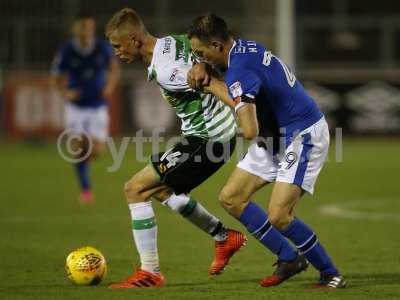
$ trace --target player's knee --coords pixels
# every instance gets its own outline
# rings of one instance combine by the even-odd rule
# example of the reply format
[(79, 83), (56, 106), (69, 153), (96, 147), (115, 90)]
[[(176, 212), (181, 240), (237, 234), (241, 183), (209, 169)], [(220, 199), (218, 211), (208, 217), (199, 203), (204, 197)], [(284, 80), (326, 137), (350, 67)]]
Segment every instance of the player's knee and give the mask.
[(248, 201), (243, 197), (236, 191), (235, 190), (228, 187), (224, 187), (221, 191), (219, 195), (219, 201), (222, 207), (233, 216), (238, 217), (240, 216), (242, 209)]
[(232, 194), (227, 188), (223, 188), (219, 194), (219, 201), (221, 205), (221, 206), (225, 208), (233, 205)]
[(93, 148), (93, 149), (90, 155), (91, 159), (97, 159), (100, 154), (101, 154), (101, 150), (96, 148)]
[(97, 142), (95, 143), (94, 143), (92, 151), (93, 155), (97, 156), (103, 153), (105, 149), (105, 144), (102, 142)]
[(269, 209), (268, 214), (269, 220), (272, 225), (279, 230), (282, 230), (286, 229), (293, 219), (290, 215), (290, 214), (287, 213), (278, 209)]
[(125, 183), (124, 186), (124, 194), (127, 200), (130, 198), (132, 192), (131, 181), (129, 181)]
[(79, 160), (87, 156), (87, 150), (85, 147), (85, 143), (79, 141), (71, 140), (73, 141), (71, 144), (71, 150), (72, 150), (74, 154), (75, 152), (74, 157)]
[(125, 183), (124, 188), (124, 192), (127, 202), (130, 203), (142, 202), (146, 200), (147, 199), (142, 199), (141, 192), (142, 188), (141, 184), (133, 179), (132, 179)]
[(164, 202), (166, 200), (171, 197), (172, 193), (169, 189), (165, 189), (156, 193), (152, 196), (153, 198), (154, 199), (160, 202)]
[(91, 149), (90, 149), (91, 151), (90, 156), (92, 159), (96, 159), (97, 158), (103, 153), (105, 148), (105, 144), (102, 142), (91, 142), (93, 143)]

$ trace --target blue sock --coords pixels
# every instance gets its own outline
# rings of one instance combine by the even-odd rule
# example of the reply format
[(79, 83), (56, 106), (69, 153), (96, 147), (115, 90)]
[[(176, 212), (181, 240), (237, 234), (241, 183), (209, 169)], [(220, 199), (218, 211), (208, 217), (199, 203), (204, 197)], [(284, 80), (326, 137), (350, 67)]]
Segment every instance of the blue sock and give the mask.
[(321, 274), (328, 275), (338, 275), (339, 273), (328, 255), (325, 250), (319, 242), (317, 236), (310, 227), (298, 219), (296, 217), (283, 232), (282, 230), (282, 234), (293, 242), (300, 251), (304, 254), (307, 259)]
[(244, 210), (241, 215), (239, 220), (256, 239), (257, 239), (273, 253), (278, 256), (280, 260), (287, 262), (294, 260), (298, 255), (296, 251), (292, 247), (286, 239), (276, 228), (272, 226), (268, 219), (267, 215), (262, 208), (251, 202), (250, 201)]
[(85, 191), (90, 190), (89, 170), (89, 167), (88, 162), (86, 159), (85, 161), (75, 164), (76, 169), (80, 186), (82, 191)]

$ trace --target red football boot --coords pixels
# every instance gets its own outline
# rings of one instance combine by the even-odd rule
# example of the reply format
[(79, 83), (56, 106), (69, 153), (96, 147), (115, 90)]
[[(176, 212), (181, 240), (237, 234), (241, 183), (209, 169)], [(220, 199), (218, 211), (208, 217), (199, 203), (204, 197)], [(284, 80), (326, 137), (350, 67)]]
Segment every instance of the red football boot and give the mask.
[(133, 275), (129, 277), (125, 280), (119, 283), (110, 284), (109, 288), (117, 289), (138, 288), (146, 288), (157, 287), (157, 288), (165, 286), (166, 281), (163, 274), (159, 272), (155, 273), (150, 272), (139, 269)]
[(245, 235), (240, 232), (231, 229), (227, 229), (227, 239), (224, 241), (215, 241), (215, 256), (213, 261), (210, 267), (209, 272), (210, 275), (217, 275), (221, 274), (226, 266), (229, 262), (230, 258), (242, 247), (246, 244), (247, 238)]

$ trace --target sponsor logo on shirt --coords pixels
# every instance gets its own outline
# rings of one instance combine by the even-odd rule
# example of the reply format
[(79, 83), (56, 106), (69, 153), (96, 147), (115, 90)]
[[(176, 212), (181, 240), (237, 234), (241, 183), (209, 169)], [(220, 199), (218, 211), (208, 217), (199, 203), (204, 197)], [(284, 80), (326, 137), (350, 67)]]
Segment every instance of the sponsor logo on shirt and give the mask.
[(171, 82), (174, 82), (179, 71), (177, 68), (175, 68), (169, 79)]
[(172, 40), (171, 38), (166, 38), (165, 41), (163, 52), (163, 54), (169, 53), (171, 52), (171, 48)]
[(238, 81), (236, 81), (236, 82), (232, 84), (229, 88), (233, 98), (240, 97), (243, 93), (243, 91), (241, 87), (241, 83)]

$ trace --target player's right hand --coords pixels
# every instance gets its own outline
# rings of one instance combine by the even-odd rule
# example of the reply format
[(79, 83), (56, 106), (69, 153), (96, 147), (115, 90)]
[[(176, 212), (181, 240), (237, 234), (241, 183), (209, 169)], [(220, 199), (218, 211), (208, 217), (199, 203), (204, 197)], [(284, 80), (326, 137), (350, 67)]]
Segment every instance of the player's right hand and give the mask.
[(66, 99), (70, 101), (76, 101), (78, 100), (80, 95), (80, 91), (78, 90), (70, 89), (66, 89), (62, 94), (62, 96)]
[(210, 82), (211, 78), (211, 76), (207, 73), (207, 69), (205, 64), (203, 63), (199, 63), (195, 65), (189, 70), (189, 71), (187, 75), (187, 81), (190, 87), (194, 89), (203, 89), (204, 86), (208, 86)]

